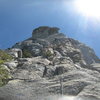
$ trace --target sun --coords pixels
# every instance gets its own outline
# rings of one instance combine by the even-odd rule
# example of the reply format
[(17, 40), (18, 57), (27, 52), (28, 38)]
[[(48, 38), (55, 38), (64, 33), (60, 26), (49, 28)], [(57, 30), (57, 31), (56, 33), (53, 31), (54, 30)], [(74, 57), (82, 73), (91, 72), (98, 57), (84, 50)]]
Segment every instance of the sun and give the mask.
[(85, 16), (92, 17), (100, 18), (100, 0), (75, 0), (74, 4), (75, 2), (75, 5), (76, 9), (77, 7), (77, 11)]

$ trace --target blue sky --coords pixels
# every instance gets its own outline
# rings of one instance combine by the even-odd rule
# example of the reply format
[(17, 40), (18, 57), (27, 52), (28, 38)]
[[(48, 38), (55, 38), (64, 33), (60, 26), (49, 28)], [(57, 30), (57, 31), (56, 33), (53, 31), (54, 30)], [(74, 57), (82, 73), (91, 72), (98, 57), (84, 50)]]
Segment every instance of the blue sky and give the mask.
[(100, 57), (100, 52), (99, 54), (100, 48), (99, 44), (100, 42), (100, 21), (96, 19), (91, 18), (87, 18), (78, 13), (73, 4), (73, 1), (75, 0), (0, 0), (0, 48), (3, 49), (8, 48), (15, 44), (15, 43), (26, 39), (29, 37), (31, 37), (32, 31), (33, 29), (38, 27), (41, 26), (45, 26), (58, 27), (62, 30), (59, 30), (67, 35), (65, 36), (71, 37), (80, 41), (86, 44), (95, 50), (96, 54)]

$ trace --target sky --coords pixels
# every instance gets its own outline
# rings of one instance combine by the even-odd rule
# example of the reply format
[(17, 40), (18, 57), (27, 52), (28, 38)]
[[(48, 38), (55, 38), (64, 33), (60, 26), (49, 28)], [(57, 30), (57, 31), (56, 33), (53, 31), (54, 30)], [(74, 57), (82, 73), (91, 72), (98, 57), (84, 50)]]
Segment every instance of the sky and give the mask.
[(36, 27), (43, 26), (58, 27), (60, 28), (60, 32), (64, 33), (67, 36), (75, 39), (80, 41), (80, 42), (84, 43), (94, 49), (95, 52), (98, 57), (100, 57), (100, 52), (99, 54), (100, 48), (99, 44), (100, 42), (100, 21), (99, 19), (91, 18), (86, 17), (79, 13), (73, 4), (73, 2), (76, 0), (0, 0), (0, 47), (1, 49), (5, 49), (10, 47), (14, 45), (17, 42), (22, 41), (30, 37), (31, 37), (33, 29), (38, 28)]

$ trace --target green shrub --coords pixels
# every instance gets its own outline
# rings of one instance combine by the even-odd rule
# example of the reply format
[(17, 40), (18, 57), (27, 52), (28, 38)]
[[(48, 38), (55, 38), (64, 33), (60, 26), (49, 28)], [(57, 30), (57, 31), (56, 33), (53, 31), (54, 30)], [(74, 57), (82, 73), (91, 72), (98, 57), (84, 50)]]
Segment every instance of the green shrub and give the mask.
[(32, 56), (32, 55), (29, 50), (25, 49), (27, 50), (23, 49), (22, 52), (23, 50), (23, 58), (31, 58)]
[(5, 61), (4, 60), (0, 60), (0, 65), (4, 63)]
[(5, 51), (1, 50), (0, 51), (0, 62), (4, 62), (12, 60), (12, 56), (6, 53)]
[(0, 86), (2, 86), (6, 84), (7, 84), (8, 81), (7, 81), (9, 77), (9, 73), (2, 65), (3, 63), (8, 61), (12, 60), (12, 56), (11, 56), (4, 51), (2, 50), (0, 50)]
[(9, 72), (5, 69), (4, 70), (3, 66), (0, 65), (0, 87), (6, 84), (7, 84), (9, 76)]
[(44, 57), (48, 58), (52, 56), (53, 54), (52, 55), (51, 51), (47, 50), (49, 51), (45, 51), (43, 54)]

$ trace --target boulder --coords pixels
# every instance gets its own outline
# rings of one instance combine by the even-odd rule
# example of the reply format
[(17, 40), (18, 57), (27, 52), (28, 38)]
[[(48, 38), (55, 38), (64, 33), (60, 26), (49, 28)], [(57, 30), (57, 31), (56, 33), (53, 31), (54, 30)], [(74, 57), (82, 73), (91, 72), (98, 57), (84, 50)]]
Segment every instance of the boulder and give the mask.
[(14, 70), (17, 66), (18, 65), (18, 61), (11, 61), (9, 62), (5, 62), (4, 65), (8, 67), (10, 70)]
[(14, 58), (21, 58), (22, 56), (22, 50), (18, 48), (14, 48), (6, 50), (8, 54), (12, 55)]

